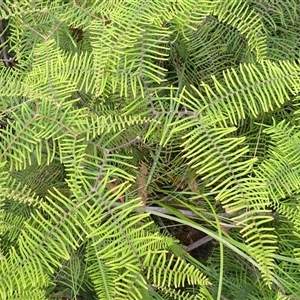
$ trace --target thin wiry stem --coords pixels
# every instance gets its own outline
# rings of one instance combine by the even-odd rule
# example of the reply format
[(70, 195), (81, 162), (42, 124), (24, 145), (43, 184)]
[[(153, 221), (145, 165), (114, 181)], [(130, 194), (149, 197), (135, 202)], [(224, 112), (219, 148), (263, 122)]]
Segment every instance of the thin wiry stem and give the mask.
[(4, 21), (0, 20), (0, 48), (2, 48), (1, 52), (1, 56), (2, 60), (4, 63), (6, 67), (10, 67), (10, 59), (9, 59), (7, 51), (5, 45), (4, 29), (3, 22)]

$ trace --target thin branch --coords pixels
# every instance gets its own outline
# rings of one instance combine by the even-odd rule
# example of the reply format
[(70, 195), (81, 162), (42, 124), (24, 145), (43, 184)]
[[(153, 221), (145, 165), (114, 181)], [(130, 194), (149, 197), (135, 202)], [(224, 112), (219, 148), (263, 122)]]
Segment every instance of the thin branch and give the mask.
[(8, 62), (12, 61), (9, 59), (7, 51), (5, 45), (4, 28), (3, 24), (3, 20), (0, 20), (0, 48), (2, 48), (1, 52), (1, 56), (2, 60), (7, 68), (10, 67), (10, 63)]
[(201, 246), (209, 242), (213, 239), (211, 236), (206, 236), (194, 242), (188, 246), (187, 246), (185, 250), (188, 252), (192, 251), (192, 250)]

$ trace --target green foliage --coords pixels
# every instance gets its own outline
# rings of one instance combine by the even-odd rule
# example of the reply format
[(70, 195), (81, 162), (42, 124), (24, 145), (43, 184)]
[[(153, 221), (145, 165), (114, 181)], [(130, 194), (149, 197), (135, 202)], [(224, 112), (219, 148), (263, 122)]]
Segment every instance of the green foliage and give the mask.
[[(0, 236), (0, 299), (9, 299), (286, 299), (299, 298), (300, 230), (299, 213), (300, 179), (299, 95), (300, 89), (299, 68), (300, 5), (297, 1), (175, 0), (74, 0), (29, 1), (0, 0), (0, 45), (2, 53), (0, 64)], [(210, 236), (213, 240), (207, 258), (200, 258), (189, 250), (191, 231)], [(169, 229), (183, 225), (183, 234)]]

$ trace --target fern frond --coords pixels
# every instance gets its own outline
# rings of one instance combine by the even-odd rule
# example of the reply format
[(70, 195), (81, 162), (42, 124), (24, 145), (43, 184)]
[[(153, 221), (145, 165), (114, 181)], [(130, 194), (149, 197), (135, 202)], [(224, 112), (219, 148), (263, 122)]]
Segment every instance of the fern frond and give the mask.
[[(15, 299), (21, 294), (28, 295), (32, 289), (33, 293), (33, 296), (38, 295), (44, 295), (45, 289), (49, 286), (50, 282), (49, 276), (45, 274), (40, 261), (36, 260), (26, 260), (26, 269), (23, 268), (24, 261), (22, 256), (12, 247), (9, 252), (9, 256), (1, 259), (0, 270), (1, 277), (0, 284), (0, 296), (3, 298), (12, 297), (9, 299)], [(45, 299), (43, 296), (37, 299)]]
[(290, 99), (290, 95), (294, 95), (299, 88), (298, 64), (286, 61), (282, 61), (278, 63), (274, 63), (270, 61), (263, 61), (260, 65), (248, 64), (244, 64), (240, 65), (239, 69), (231, 69), (223, 72), (222, 79), (212, 77), (213, 82), (212, 86), (203, 82), (200, 87), (206, 92), (200, 92), (194, 86), (193, 91), (195, 96), (186, 90), (183, 94), (183, 100), (181, 104), (194, 111), (201, 112), (205, 114), (222, 116), (224, 123), (228, 119), (231, 124), (237, 124), (238, 120), (243, 119), (247, 116), (257, 117), (259, 113), (271, 111), (280, 106), (286, 101)]
[(169, 258), (167, 253), (163, 251), (164, 252), (158, 252), (154, 255), (149, 253), (145, 258), (144, 265), (148, 267), (147, 276), (148, 279), (153, 278), (153, 284), (158, 287), (173, 287), (177, 288), (183, 286), (186, 282), (190, 285), (196, 285), (205, 286), (209, 284), (209, 280), (198, 270), (191, 265), (186, 265), (183, 259), (179, 258), (175, 258), (172, 254)]
[(221, 1), (216, 7), (213, 14), (216, 14), (220, 20), (225, 22), (230, 25), (238, 29), (241, 33), (246, 35), (250, 51), (255, 51), (257, 56), (257, 60), (260, 61), (264, 60), (266, 57), (267, 48), (266, 39), (264, 35), (263, 28), (263, 24), (259, 15), (248, 6), (246, 2), (241, 2), (236, 0), (234, 1)]
[[(248, 151), (247, 147), (242, 147), (244, 138), (233, 138), (229, 136), (236, 129), (232, 128), (224, 128), (216, 127), (218, 119), (212, 121), (208, 118), (195, 113), (176, 122), (172, 126), (172, 134), (176, 134), (179, 132), (187, 132), (182, 138), (184, 141), (181, 146), (183, 147), (185, 152), (184, 157), (189, 159), (188, 164), (197, 169), (197, 173), (202, 175), (203, 180), (206, 180), (206, 186), (213, 186), (212, 191), (217, 192), (216, 199), (219, 200), (228, 212), (247, 211), (237, 218), (240, 222), (239, 224), (244, 227), (241, 232), (247, 243), (251, 246), (250, 253), (259, 261), (263, 275), (267, 282), (271, 282), (272, 274), (271, 270), (274, 266), (273, 254), (277, 247), (271, 246), (275, 243), (276, 238), (272, 233), (273, 229), (259, 228), (264, 224), (268, 223), (271, 218), (264, 216), (254, 215), (259, 211), (266, 206), (269, 201), (267, 192), (263, 180), (245, 176), (251, 172), (255, 159), (245, 160), (241, 159)], [(261, 242), (263, 239), (267, 243)]]
[(273, 201), (276, 203), (279, 199), (292, 195), (293, 191), (298, 190), (300, 182), (298, 169), (299, 161), (298, 151), (300, 142), (297, 130), (284, 121), (267, 127), (264, 131), (270, 135), (273, 146), (270, 148), (268, 157), (261, 165), (257, 171), (257, 175), (266, 179), (268, 189)]
[(91, 55), (86, 53), (80, 55), (74, 54), (65, 55), (59, 48), (55, 47), (55, 41), (52, 39), (37, 45), (34, 57), (33, 58), (32, 69), (29, 73), (24, 83), (29, 87), (26, 91), (27, 96), (36, 99), (47, 97), (49, 99), (53, 99), (53, 102), (58, 104), (58, 99), (63, 100), (78, 89), (90, 90), (93, 83), (91, 59)]
[(176, 14), (173, 22), (176, 27), (176, 32), (180, 33), (184, 36), (188, 38), (188, 31), (196, 29), (197, 25), (201, 24), (205, 19), (205, 18), (211, 14), (220, 1), (213, 1), (201, 0), (200, 2), (195, 0), (190, 1), (182, 0), (184, 1), (179, 1), (175, 4), (175, 8)]
[[(117, 87), (121, 95), (127, 95), (129, 91), (135, 95), (138, 88), (143, 93), (145, 83), (149, 84), (148, 81), (161, 82), (164, 76), (164, 69), (154, 63), (158, 60), (165, 60), (166, 56), (165, 52), (167, 40), (169, 34), (168, 30), (160, 26), (168, 17), (168, 0), (163, 4), (159, 1), (151, 1), (151, 6), (149, 1), (139, 1), (135, 0), (125, 4), (120, 3), (117, 10), (107, 10), (107, 14), (111, 22), (107, 24), (97, 21), (92, 22), (90, 27), (92, 39), (91, 43), (94, 49), (95, 65), (94, 63), (95, 75), (95, 84), (97, 88), (96, 94), (101, 95), (106, 88), (114, 92)], [(103, 35), (100, 44), (96, 37), (100, 31)], [(126, 40), (120, 38), (126, 33)], [(144, 30), (146, 23), (149, 30)]]

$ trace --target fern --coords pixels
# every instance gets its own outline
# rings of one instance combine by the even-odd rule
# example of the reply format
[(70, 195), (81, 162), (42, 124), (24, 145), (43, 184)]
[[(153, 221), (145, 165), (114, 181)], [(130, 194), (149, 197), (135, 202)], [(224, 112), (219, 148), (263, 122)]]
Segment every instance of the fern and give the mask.
[[(0, 1), (0, 234), (0, 299), (207, 299), (238, 298), (257, 299), (283, 299), (289, 296), (299, 297), (299, 193), (299, 66), (300, 6), (297, 1), (174, 0), (86, 0), (23, 1), (17, 5), (13, 0)], [(199, 253), (206, 247), (210, 248), (205, 259)], [(197, 249), (195, 243), (205, 244), (208, 240), (213, 241)]]

